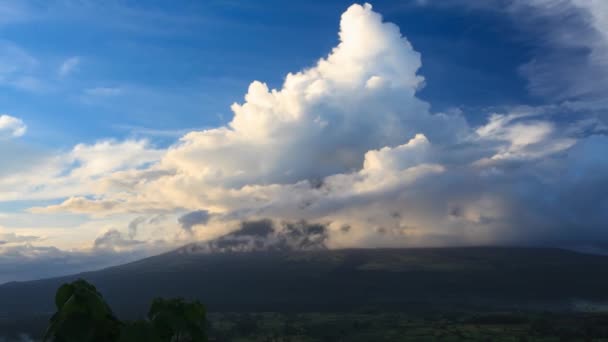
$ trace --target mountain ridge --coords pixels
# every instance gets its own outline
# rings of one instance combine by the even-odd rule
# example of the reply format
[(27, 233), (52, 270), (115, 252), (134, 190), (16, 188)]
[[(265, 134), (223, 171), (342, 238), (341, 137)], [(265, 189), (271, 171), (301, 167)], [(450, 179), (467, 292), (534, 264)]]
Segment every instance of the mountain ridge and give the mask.
[(179, 296), (203, 301), (211, 311), (343, 311), (375, 308), (383, 310), (426, 310), (499, 309), (503, 308), (568, 310), (573, 300), (603, 301), (608, 299), (608, 257), (586, 254), (554, 248), (486, 247), (391, 249), (344, 249), (340, 250), (235, 252), (205, 254), (185, 253), (188, 245), (173, 251), (126, 264), (64, 277), (9, 283), (0, 286), (0, 316), (14, 315), (47, 314), (53, 311), (54, 291), (61, 283), (82, 278), (94, 283), (120, 315), (130, 317), (141, 316), (150, 300), (156, 296), (171, 297)]

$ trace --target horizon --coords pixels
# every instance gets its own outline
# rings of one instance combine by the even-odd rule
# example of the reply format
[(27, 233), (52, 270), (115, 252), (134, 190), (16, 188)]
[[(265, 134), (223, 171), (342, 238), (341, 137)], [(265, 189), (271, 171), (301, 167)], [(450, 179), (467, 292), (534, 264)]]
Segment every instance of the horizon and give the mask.
[(432, 0), (354, 2), (350, 1), (312, 1), (302, 5), (273, 0), (264, 5), (247, 0), (176, 3), (110, 0), (103, 5), (91, 0), (79, 1), (8, 1), (0, 4), (0, 88), (0, 270), (0, 284), (74, 274), (127, 263), (196, 243), (205, 252), (371, 248), (532, 248), (556, 248), (606, 255), (608, 248), (608, 104), (603, 97), (608, 88), (608, 2), (572, 0), (458, 0), (448, 3)]

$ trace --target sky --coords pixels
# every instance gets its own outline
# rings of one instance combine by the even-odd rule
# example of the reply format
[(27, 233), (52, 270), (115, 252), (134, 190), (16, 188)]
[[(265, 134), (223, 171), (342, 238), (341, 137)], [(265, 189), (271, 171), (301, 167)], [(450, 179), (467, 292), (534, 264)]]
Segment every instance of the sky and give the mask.
[(355, 3), (344, 1), (185, 1), (0, 0), (0, 283), (60, 275), (119, 264), (194, 243), (193, 251), (249, 250), (259, 248), (354, 248), (503, 245), (559, 247), (604, 254), (608, 247), (608, 66), (608, 3), (602, 0), (413, 0)]

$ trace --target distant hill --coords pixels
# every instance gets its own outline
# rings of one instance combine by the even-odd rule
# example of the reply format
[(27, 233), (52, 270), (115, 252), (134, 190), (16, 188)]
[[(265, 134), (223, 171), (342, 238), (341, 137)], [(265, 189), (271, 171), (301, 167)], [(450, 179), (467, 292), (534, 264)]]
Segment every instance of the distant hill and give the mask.
[(95, 284), (121, 317), (141, 316), (154, 296), (170, 297), (179, 296), (199, 299), (205, 303), (210, 311), (314, 311), (381, 310), (422, 311), (428, 310), (567, 309), (576, 301), (608, 301), (608, 257), (583, 254), (557, 249), (521, 248), (448, 248), (426, 249), (364, 249), (262, 252), (197, 253), (193, 245), (175, 251), (117, 267), (65, 277), (0, 285), (0, 318), (52, 313), (55, 289), (62, 283), (81, 277)]

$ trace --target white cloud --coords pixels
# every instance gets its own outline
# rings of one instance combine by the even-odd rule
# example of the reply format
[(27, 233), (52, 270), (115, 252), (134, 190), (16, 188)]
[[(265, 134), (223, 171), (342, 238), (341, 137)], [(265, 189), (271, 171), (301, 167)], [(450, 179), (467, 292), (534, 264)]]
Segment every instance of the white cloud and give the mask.
[(36, 199), (53, 199), (78, 195), (82, 196), (93, 195), (101, 191), (100, 179), (112, 173), (152, 166), (160, 157), (163, 151), (155, 149), (145, 140), (128, 140), (121, 142), (107, 140), (98, 142), (92, 145), (82, 144), (77, 145), (70, 151), (45, 157), (19, 171), (0, 177), (0, 201)]
[(0, 117), (0, 139), (13, 138), (22, 136), (26, 133), (27, 127), (21, 119), (9, 115), (3, 114)]
[[(422, 130), (439, 140), (451, 138), (456, 132), (466, 130), (466, 124), (461, 117), (429, 114), (427, 104), (414, 96), (424, 79), (416, 74), (421, 65), (420, 56), (400, 33), (396, 25), (382, 22), (380, 15), (372, 11), (370, 6), (354, 5), (344, 13), (341, 20), (340, 43), (327, 58), (321, 59), (313, 68), (293, 74), (288, 74), (281, 90), (271, 90), (263, 83), (256, 81), (251, 84), (245, 98), (245, 104), (233, 104), (234, 117), (228, 126), (187, 134), (163, 156), (157, 168), (169, 174), (157, 179), (133, 184), (137, 189), (120, 189), (121, 200), (109, 203), (120, 203), (125, 200), (124, 193), (138, 193), (136, 203), (163, 203), (169, 207), (187, 207), (195, 204), (208, 205), (219, 209), (227, 206), (220, 197), (240, 196), (256, 186), (291, 183), (313, 179), (319, 179), (364, 168), (365, 153), (370, 150), (399, 145)], [(64, 202), (63, 207), (82, 208), (83, 198), (75, 198)], [(90, 201), (97, 208), (107, 208), (108, 202), (100, 206), (100, 199)], [(110, 183), (127, 174), (119, 174), (105, 180)], [(199, 197), (208, 197), (207, 202)]]
[[(533, 160), (546, 157), (572, 146), (576, 141), (559, 135), (551, 122), (520, 114), (494, 115), (486, 125), (473, 132), (459, 114), (430, 114), (428, 105), (415, 96), (423, 81), (417, 72), (421, 65), (420, 56), (394, 25), (386, 22), (368, 6), (352, 5), (342, 16), (340, 27), (340, 42), (329, 55), (307, 70), (288, 74), (281, 89), (272, 90), (257, 80), (250, 85), (243, 104), (233, 104), (234, 118), (227, 126), (187, 134), (165, 152), (152, 150), (143, 143), (99, 143), (93, 146), (78, 146), (63, 159), (79, 163), (68, 172), (59, 167), (56, 176), (41, 185), (32, 184), (29, 196), (48, 196), (57, 192), (69, 198), (55, 205), (30, 209), (34, 213), (82, 213), (101, 217), (105, 215), (144, 214), (207, 210), (211, 212), (210, 227), (217, 221), (267, 216), (288, 219), (326, 220), (337, 219), (357, 208), (358, 212), (351, 221), (365, 222), (376, 215), (376, 205), (396, 196), (405, 196), (427, 178), (451, 172), (441, 161), (450, 162), (452, 147), (464, 143), (472, 145), (457, 152), (471, 155), (470, 160), (459, 160), (457, 168), (468, 167), (477, 160)], [(481, 214), (466, 214), (479, 219)], [(417, 214), (417, 220), (429, 221)]]
[(75, 56), (67, 59), (61, 64), (58, 70), (58, 75), (61, 77), (66, 77), (71, 74), (78, 69), (79, 66), (81, 62), (81, 58), (77, 56)]
[[(367, 150), (402, 144), (406, 138), (428, 130), (431, 139), (442, 139), (467, 126), (461, 118), (430, 114), (426, 103), (415, 97), (415, 92), (423, 84), (423, 78), (416, 74), (421, 65), (420, 56), (400, 33), (396, 25), (382, 22), (380, 15), (372, 11), (370, 6), (353, 5), (342, 15), (340, 37), (340, 43), (327, 58), (322, 59), (313, 67), (301, 72), (288, 74), (281, 89), (269, 89), (264, 83), (256, 81), (250, 85), (243, 104), (233, 104), (234, 119), (225, 127), (187, 134), (163, 157), (162, 165), (169, 169), (176, 169), (186, 175), (199, 177), (202, 182), (219, 183), (230, 187), (251, 184), (281, 183), (328, 176), (332, 174), (360, 168)], [(430, 130), (434, 126), (442, 128)]]
[[(98, 239), (98, 249), (122, 251), (142, 247), (161, 236), (172, 246), (191, 238), (210, 239), (239, 228), (241, 220), (268, 218), (287, 221), (305, 220), (327, 226), (327, 245), (331, 247), (426, 246), (544, 242), (556, 244), (575, 227), (586, 230), (586, 237), (608, 241), (608, 236), (597, 229), (608, 220), (601, 214), (590, 215), (588, 211), (603, 209), (606, 193), (584, 189), (602, 188), (608, 166), (589, 162), (588, 168), (581, 160), (595, 160), (607, 141), (579, 133), (583, 123), (560, 123), (551, 117), (558, 106), (520, 109), (490, 115), (486, 124), (471, 129), (460, 113), (430, 113), (429, 105), (415, 96), (425, 80), (418, 74), (422, 59), (395, 25), (386, 22), (368, 5), (353, 5), (341, 17), (339, 43), (328, 55), (306, 70), (288, 74), (280, 89), (270, 89), (263, 82), (252, 81), (242, 103), (231, 106), (235, 116), (225, 127), (189, 132), (167, 149), (159, 150), (144, 140), (108, 141), (80, 145), (47, 158), (23, 171), (0, 174), (0, 200), (53, 200), (52, 205), (43, 204), (29, 210), (30, 215), (89, 215), (88, 248)], [(89, 89), (88, 96), (117, 95), (115, 88)], [(186, 233), (178, 220), (190, 213), (196, 213), (194, 222)], [(587, 196), (599, 204), (579, 206), (571, 199)], [(135, 239), (129, 224), (134, 221), (143, 228)], [(162, 216), (162, 223), (150, 222)]]
[(489, 158), (485, 158), (477, 162), (479, 164), (489, 164), (501, 161), (529, 159), (535, 159), (568, 149), (576, 143), (576, 139), (567, 137), (557, 136), (556, 131), (555, 124), (549, 121), (537, 120), (529, 120), (535, 113), (519, 113), (515, 112), (507, 115), (501, 114), (492, 114), (487, 124), (476, 129), (476, 133), (479, 139), (500, 141), (504, 143), (499, 145), (495, 154)]

